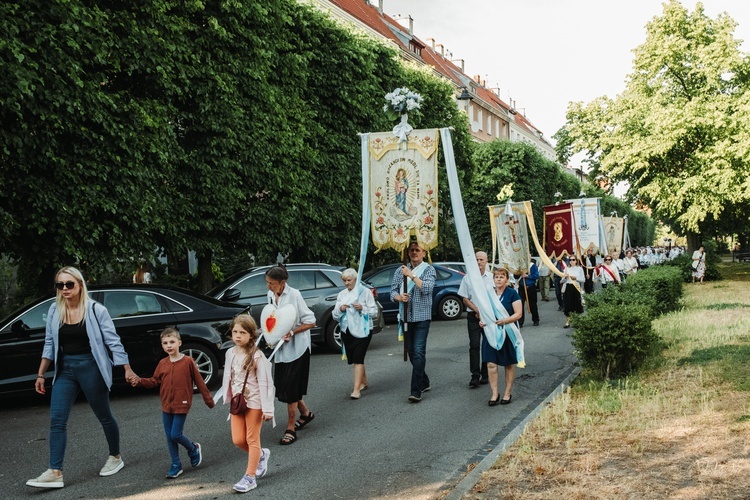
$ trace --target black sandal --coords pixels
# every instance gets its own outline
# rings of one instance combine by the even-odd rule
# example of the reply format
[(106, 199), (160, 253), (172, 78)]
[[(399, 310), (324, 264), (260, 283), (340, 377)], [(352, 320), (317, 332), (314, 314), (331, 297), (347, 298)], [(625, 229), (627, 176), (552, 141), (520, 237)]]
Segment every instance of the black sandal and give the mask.
[(509, 395), (508, 399), (504, 399), (500, 400), (499, 404), (504, 405), (510, 404), (512, 399), (512, 395), (513, 394)]
[(295, 431), (290, 430), (286, 430), (283, 436), (280, 440), (280, 445), (289, 445), (293, 443), (297, 440), (297, 436)]
[(500, 403), (500, 397), (499, 395), (497, 399), (490, 399), (488, 402), (488, 406), (494, 406)]
[(315, 418), (314, 412), (310, 411), (309, 410), (308, 415), (301, 415), (299, 419), (295, 422), (295, 429), (297, 430), (301, 430)]

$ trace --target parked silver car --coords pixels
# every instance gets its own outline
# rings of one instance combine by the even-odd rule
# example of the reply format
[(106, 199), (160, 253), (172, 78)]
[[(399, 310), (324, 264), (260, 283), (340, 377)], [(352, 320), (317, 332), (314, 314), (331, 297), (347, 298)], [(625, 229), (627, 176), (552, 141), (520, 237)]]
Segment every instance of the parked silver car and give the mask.
[[(313, 343), (324, 345), (335, 351), (340, 351), (341, 347), (339, 324), (333, 319), (332, 314), (338, 293), (345, 288), (340, 275), (345, 267), (319, 263), (310, 263), (306, 264), (290, 264), (285, 266), (289, 275), (288, 284), (299, 290), (308, 307), (312, 310), (316, 318), (316, 326), (310, 331)], [(238, 272), (207, 293), (212, 297), (250, 307), (251, 314), (259, 325), (262, 310), (268, 302), (267, 297), (268, 290), (265, 279), (265, 273), (271, 266), (261, 266)], [(378, 300), (377, 291), (373, 289), (373, 293), (379, 313), (373, 318), (373, 333), (379, 333), (384, 325), (382, 307)]]

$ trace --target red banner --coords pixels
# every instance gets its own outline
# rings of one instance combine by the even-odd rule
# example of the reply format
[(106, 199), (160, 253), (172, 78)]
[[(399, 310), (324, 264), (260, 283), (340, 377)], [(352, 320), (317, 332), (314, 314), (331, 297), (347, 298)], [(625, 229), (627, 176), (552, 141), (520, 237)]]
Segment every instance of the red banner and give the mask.
[(572, 210), (572, 203), (561, 203), (558, 205), (544, 206), (544, 235), (545, 251), (548, 256), (559, 259), (566, 255), (574, 254), (575, 242), (575, 227)]

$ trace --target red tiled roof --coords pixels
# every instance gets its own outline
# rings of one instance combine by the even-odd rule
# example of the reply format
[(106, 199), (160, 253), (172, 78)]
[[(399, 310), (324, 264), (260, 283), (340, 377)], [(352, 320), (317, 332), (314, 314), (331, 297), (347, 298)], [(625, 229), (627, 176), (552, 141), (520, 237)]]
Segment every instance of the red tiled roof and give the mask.
[[(405, 28), (387, 14), (379, 12), (375, 6), (370, 4), (365, 0), (328, 0), (384, 37), (394, 42), (406, 53), (432, 67), (438, 73), (459, 87), (468, 87), (469, 81), (473, 82), (472, 89), (481, 100), (509, 113), (512, 107), (506, 103), (493, 91), (475, 81), (467, 75), (455, 64), (440, 54), (430, 45), (425, 43), (412, 34), (409, 34)], [(549, 144), (539, 133), (540, 131), (522, 114), (516, 113), (514, 117), (517, 125), (525, 129), (545, 143)], [(410, 50), (409, 45), (395, 33), (400, 33), (404, 39), (408, 39), (422, 47), (419, 55)]]
[(396, 42), (401, 47), (405, 50), (409, 49), (388, 27), (386, 23), (386, 17), (393, 25), (399, 25), (396, 21), (383, 13), (380, 13), (376, 7), (365, 2), (365, 0), (328, 0), (333, 4), (355, 17), (385, 37)]
[[(345, 11), (388, 39), (397, 43), (402, 49), (423, 62), (433, 67), (439, 73), (460, 87), (466, 85), (459, 76), (463, 73), (457, 66), (440, 55), (430, 46), (410, 33), (394, 19), (384, 13), (380, 13), (376, 7), (369, 4), (364, 0), (328, 0), (333, 4)], [(395, 32), (403, 33), (404, 37), (412, 40), (422, 47), (420, 55), (414, 54)]]

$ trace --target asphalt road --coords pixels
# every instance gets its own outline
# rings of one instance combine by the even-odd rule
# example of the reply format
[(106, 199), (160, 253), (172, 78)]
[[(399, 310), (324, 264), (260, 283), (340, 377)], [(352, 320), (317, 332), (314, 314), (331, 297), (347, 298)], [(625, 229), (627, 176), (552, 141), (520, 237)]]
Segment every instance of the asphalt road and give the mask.
[[(480, 461), (502, 437), (507, 434), (550, 394), (571, 371), (575, 362), (568, 330), (562, 328), (565, 320), (554, 302), (540, 302), (541, 326), (522, 328), (526, 346), (527, 368), (518, 370), (511, 405), (488, 407), (489, 386), (469, 390), (468, 343), (465, 318), (450, 322), (433, 321), (427, 345), (427, 370), (433, 387), (418, 404), (408, 403), (411, 364), (404, 363), (394, 324), (373, 338), (366, 360), (370, 387), (359, 400), (351, 400), (351, 368), (336, 354), (315, 351), (312, 360), (309, 396), (305, 398), (317, 418), (298, 434), (300, 439), (290, 447), (277, 444), (284, 429), (286, 406), (276, 402), (277, 428), (264, 423), (262, 444), (271, 449), (269, 473), (249, 495), (260, 498), (313, 499), (357, 498), (433, 498), (455, 485), (471, 464)], [(64, 473), (66, 486), (60, 490), (41, 490), (25, 486), (25, 481), (42, 473), (48, 464), (48, 403), (40, 396), (0, 401), (0, 495), (4, 498), (42, 497), (60, 499), (126, 498), (131, 499), (212, 499), (236, 495), (230, 487), (243, 475), (247, 456), (231, 444), (226, 407), (207, 409), (198, 395), (188, 418), (184, 434), (203, 445), (205, 463), (193, 470), (183, 449), (185, 473), (175, 481), (163, 478), (169, 466), (157, 392), (123, 388), (113, 391), (112, 406), (121, 428), (122, 452), (126, 467), (118, 474), (105, 478), (97, 476), (108, 452), (100, 426), (83, 399), (76, 404), (71, 415)]]

